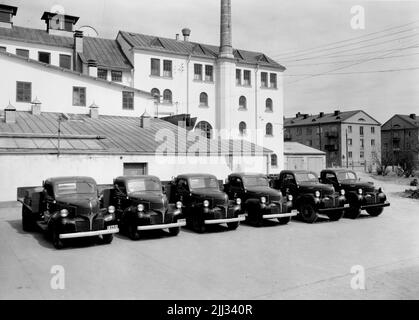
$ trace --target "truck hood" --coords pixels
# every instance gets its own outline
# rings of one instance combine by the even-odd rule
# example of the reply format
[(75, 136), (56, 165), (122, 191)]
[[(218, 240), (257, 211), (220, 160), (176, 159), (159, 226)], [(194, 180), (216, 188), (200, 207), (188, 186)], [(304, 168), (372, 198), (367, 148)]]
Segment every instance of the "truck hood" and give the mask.
[(344, 181), (340, 183), (343, 188), (347, 191), (356, 191), (360, 189), (364, 190), (362, 191), (365, 192), (373, 192), (375, 189), (374, 185), (366, 182), (358, 182), (348, 181)]
[(58, 205), (63, 208), (69, 209), (70, 212), (73, 207), (76, 211), (76, 215), (89, 215), (93, 213), (99, 213), (99, 208), (100, 206), (98, 198), (96, 196), (88, 195), (82, 195), (79, 194), (75, 195), (56, 196), (56, 200)]
[(222, 191), (218, 190), (208, 189), (204, 189), (206, 190), (193, 190), (192, 192), (193, 196), (203, 200), (216, 200), (217, 204), (228, 201), (228, 197), (227, 194)]
[(251, 196), (258, 197), (266, 196), (273, 200), (278, 201), (281, 197), (281, 193), (278, 191), (274, 189), (268, 187), (260, 186), (252, 186), (254, 187), (250, 187), (246, 188), (247, 192), (247, 194)]
[(304, 193), (308, 193), (313, 194), (317, 191), (320, 191), (322, 196), (331, 195), (335, 192), (334, 187), (331, 185), (318, 183), (316, 182), (311, 183), (309, 182), (304, 182), (299, 184), (299, 190)]
[(144, 192), (140, 192), (130, 193), (129, 195), (132, 200), (137, 203), (149, 203), (150, 205), (150, 209), (157, 210), (161, 210), (162, 208), (166, 208), (168, 204), (167, 197), (167, 196), (160, 191), (146, 191)]

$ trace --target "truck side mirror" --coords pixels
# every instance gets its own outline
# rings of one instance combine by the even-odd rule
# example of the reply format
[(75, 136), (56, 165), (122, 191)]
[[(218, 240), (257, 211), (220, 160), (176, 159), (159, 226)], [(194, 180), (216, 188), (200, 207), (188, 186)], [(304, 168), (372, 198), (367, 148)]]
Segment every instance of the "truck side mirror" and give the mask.
[(165, 194), (166, 194), (166, 189), (164, 185), (162, 187), (162, 193)]

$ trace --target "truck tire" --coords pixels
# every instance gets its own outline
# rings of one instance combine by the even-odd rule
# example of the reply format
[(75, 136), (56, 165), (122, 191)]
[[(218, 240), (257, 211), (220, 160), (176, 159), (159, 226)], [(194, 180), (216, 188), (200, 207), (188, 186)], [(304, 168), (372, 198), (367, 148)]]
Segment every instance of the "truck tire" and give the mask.
[(200, 233), (204, 233), (206, 231), (206, 227), (204, 223), (199, 219), (195, 217), (193, 219), (193, 228), (196, 232)]
[(180, 227), (172, 227), (174, 228), (169, 228), (169, 232), (171, 236), (177, 236), (180, 232)]
[(129, 223), (127, 227), (128, 235), (131, 240), (139, 240), (140, 238), (140, 234), (138, 230), (136, 225), (132, 223)]
[(317, 219), (317, 214), (315, 210), (311, 204), (302, 204), (300, 208), (300, 215), (304, 222), (309, 223), (314, 223)]
[(278, 221), (280, 225), (284, 225), (288, 224), (291, 220), (291, 217), (286, 217), (282, 218), (278, 218)]
[(328, 216), (329, 220), (332, 221), (336, 221), (340, 220), (343, 216), (344, 215), (344, 211), (340, 211), (342, 212), (337, 212), (329, 213)]
[(24, 206), (22, 208), (22, 229), (27, 232), (35, 230), (34, 229), (35, 225), (31, 215), (31, 211)]
[(58, 230), (57, 229), (55, 226), (52, 226), (51, 234), (52, 238), (52, 240), (54, 247), (58, 250), (64, 248), (64, 244), (62, 240), (60, 239)]
[(369, 215), (375, 217), (379, 216), (383, 211), (385, 209), (382, 207), (378, 207), (380, 208), (371, 208), (366, 210)]
[(357, 219), (359, 217), (361, 213), (361, 209), (358, 207), (352, 207), (352, 206), (347, 210), (345, 210), (345, 217), (352, 219)]
[(101, 242), (103, 244), (110, 244), (113, 240), (113, 234), (108, 234), (106, 235), (102, 235)]
[(229, 222), (231, 223), (227, 223), (227, 226), (229, 230), (236, 230), (238, 228), (239, 224), (239, 222)]

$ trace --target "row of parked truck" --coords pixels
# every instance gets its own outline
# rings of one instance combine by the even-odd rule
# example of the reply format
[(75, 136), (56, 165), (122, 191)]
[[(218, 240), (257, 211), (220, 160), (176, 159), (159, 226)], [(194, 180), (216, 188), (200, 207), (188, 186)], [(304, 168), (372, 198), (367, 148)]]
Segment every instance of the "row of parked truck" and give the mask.
[(62, 248), (67, 238), (96, 237), (103, 243), (112, 243), (114, 233), (122, 232), (135, 241), (140, 239), (142, 234), (150, 230), (167, 229), (171, 235), (178, 235), (182, 227), (186, 226), (200, 233), (204, 233), (209, 225), (224, 224), (231, 230), (235, 229), (244, 221), (255, 226), (262, 226), (266, 220), (277, 220), (279, 225), (287, 224), (293, 216), (310, 224), (321, 218), (337, 221), (344, 216), (354, 219), (365, 209), (370, 216), (379, 216), (385, 207), (390, 205), (382, 189), (374, 187), (372, 183), (361, 182), (353, 171), (342, 169), (328, 169), (322, 171), (319, 179), (314, 172), (285, 170), (278, 174), (269, 175), (249, 173), (231, 173), (224, 182), (209, 174), (181, 174), (170, 181), (162, 182), (157, 176), (122, 176), (114, 179), (113, 184), (105, 187), (97, 185), (94, 179), (89, 177), (59, 177), (47, 179), (41, 187), (25, 188), (23, 197), (18, 199), (22, 204), (22, 227), (26, 231), (42, 230), (49, 236), (56, 248)]

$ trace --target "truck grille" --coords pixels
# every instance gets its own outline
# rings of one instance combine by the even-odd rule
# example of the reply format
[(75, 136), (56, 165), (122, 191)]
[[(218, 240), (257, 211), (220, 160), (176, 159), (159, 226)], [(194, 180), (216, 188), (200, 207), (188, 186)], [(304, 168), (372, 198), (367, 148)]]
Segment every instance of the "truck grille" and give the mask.
[(338, 206), (337, 199), (338, 198), (330, 198), (326, 199), (323, 199), (323, 203), (325, 208), (333, 208)]
[(373, 204), (377, 203), (376, 196), (377, 195), (372, 194), (368, 194), (365, 196), (365, 200), (366, 204)]
[(88, 220), (80, 221), (76, 221), (76, 232), (81, 232), (94, 231), (103, 230), (104, 228), (104, 220), (102, 219), (94, 219), (92, 223), (92, 229), (90, 229), (90, 221)]

